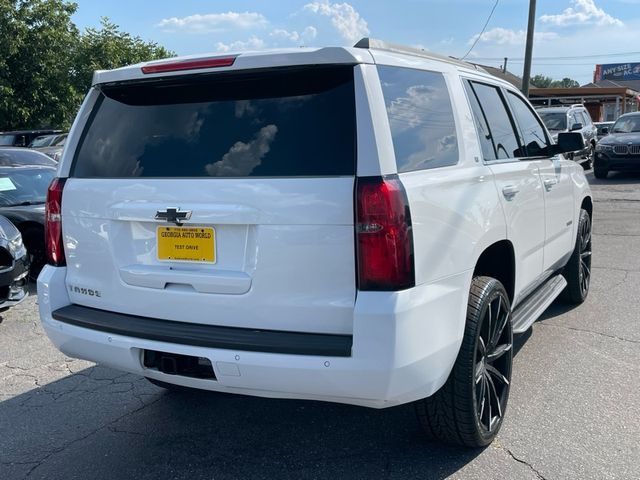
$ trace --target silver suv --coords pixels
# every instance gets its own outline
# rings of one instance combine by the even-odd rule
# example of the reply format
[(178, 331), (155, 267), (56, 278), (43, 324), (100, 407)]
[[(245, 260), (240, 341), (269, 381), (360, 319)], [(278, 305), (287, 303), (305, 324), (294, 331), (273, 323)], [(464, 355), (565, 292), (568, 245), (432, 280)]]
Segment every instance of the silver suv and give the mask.
[(585, 143), (585, 149), (574, 154), (570, 154), (569, 157), (579, 162), (587, 169), (591, 168), (593, 161), (593, 156), (597, 140), (597, 128), (593, 123), (589, 113), (583, 105), (578, 104), (567, 106), (562, 106), (548, 107), (537, 109), (538, 114), (539, 114), (552, 136), (554, 141), (557, 141), (558, 134), (562, 132), (580, 132), (583, 136)]

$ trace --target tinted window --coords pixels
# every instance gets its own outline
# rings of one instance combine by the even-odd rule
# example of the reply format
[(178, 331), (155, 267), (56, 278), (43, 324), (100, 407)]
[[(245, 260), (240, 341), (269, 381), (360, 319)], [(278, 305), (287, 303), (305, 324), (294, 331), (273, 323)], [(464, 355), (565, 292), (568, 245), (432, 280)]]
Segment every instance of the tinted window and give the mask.
[(310, 67), (184, 77), (175, 79), (104, 87), (82, 139), (72, 169), (72, 175), (79, 177), (277, 177), (353, 175), (355, 171), (355, 104), (352, 66)]
[(15, 168), (10, 170), (5, 169), (0, 171), (0, 206), (9, 206), (25, 204), (39, 204), (45, 202), (48, 187), (56, 173), (55, 168), (41, 168), (35, 169)]
[(518, 96), (512, 92), (508, 92), (508, 99), (521, 134), (523, 143), (527, 152), (527, 156), (539, 156), (547, 154), (547, 138), (542, 125), (526, 103)]
[(499, 159), (516, 158), (522, 156), (516, 135), (501, 95), (498, 88), (483, 84), (473, 82), (472, 85), (477, 97), (490, 129), (493, 142)]
[(0, 145), (7, 146), (13, 145), (16, 139), (16, 135), (12, 135), (8, 134), (10, 135), (0, 135)]
[(398, 171), (403, 172), (454, 165), (458, 162), (458, 149), (456, 131), (451, 102), (443, 75), (439, 73), (403, 68), (382, 66), (378, 69), (391, 130)]
[(473, 90), (468, 82), (465, 82), (465, 87), (467, 91), (467, 95), (469, 99), (474, 117), (475, 123), (478, 133), (484, 159), (488, 161), (493, 160), (497, 158), (491, 135), (491, 132), (487, 124), (486, 119)]

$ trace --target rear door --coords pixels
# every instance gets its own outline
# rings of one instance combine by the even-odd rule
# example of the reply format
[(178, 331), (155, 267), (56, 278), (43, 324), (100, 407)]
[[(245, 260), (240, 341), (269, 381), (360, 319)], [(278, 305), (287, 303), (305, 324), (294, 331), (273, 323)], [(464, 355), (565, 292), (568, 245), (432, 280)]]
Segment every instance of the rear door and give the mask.
[(356, 164), (356, 131), (353, 65), (269, 69), (182, 77), (102, 86), (75, 154), (63, 196), (62, 214), (67, 264), (67, 284), (72, 302), (101, 309), (150, 317), (197, 323), (280, 330), (334, 333), (351, 333), (355, 289), (353, 193)]
[(544, 200), (540, 174), (541, 161), (527, 159), (518, 136), (516, 126), (510, 114), (501, 88), (480, 82), (466, 82), (467, 94), (471, 103), (479, 135), (485, 162), (489, 165), (494, 175), (496, 185), (506, 218), (507, 234), (513, 245), (516, 262), (516, 279), (515, 292), (521, 294), (534, 287), (542, 274), (545, 231)]
[(580, 168), (575, 162), (565, 159), (563, 155), (549, 156), (549, 149), (550, 142), (541, 122), (530, 107), (519, 95), (513, 92), (508, 92), (507, 96), (520, 131), (523, 142), (526, 146), (528, 158), (538, 159), (544, 195), (545, 215), (545, 239), (543, 271), (552, 271), (560, 267), (573, 248), (573, 222), (574, 210), (572, 173), (575, 168)]

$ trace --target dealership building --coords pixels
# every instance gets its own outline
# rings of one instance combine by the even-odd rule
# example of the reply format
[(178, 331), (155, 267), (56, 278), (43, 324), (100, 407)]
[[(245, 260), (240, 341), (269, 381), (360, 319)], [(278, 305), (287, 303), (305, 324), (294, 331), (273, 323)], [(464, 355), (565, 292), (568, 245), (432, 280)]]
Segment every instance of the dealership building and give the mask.
[(559, 105), (580, 103), (585, 105), (594, 121), (614, 121), (621, 115), (625, 113), (639, 111), (640, 101), (640, 63), (620, 63), (616, 64), (604, 64), (595, 66), (594, 81), (581, 87), (571, 88), (530, 88), (530, 98), (533, 103), (539, 105)]

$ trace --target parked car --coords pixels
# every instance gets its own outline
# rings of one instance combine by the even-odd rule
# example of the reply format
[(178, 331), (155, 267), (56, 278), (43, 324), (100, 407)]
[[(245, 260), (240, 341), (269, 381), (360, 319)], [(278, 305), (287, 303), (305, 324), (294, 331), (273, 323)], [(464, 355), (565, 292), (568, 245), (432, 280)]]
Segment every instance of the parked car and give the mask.
[(611, 129), (608, 135), (601, 140), (596, 147), (596, 154), (594, 166), (594, 174), (596, 178), (605, 179), (610, 171), (640, 171), (640, 112), (624, 114), (620, 116)]
[(27, 277), (29, 269), (29, 264), (27, 252), (23, 244), (21, 235), (18, 229), (5, 217), (0, 214), (0, 312), (4, 311), (11, 307), (16, 305), (23, 301), (28, 295), (27, 286)]
[(28, 148), (36, 148), (36, 149), (45, 147), (49, 147), (55, 145), (66, 138), (67, 134), (63, 133), (61, 134), (49, 135), (45, 135), (37, 137), (33, 140), (32, 140), (28, 146)]
[(8, 218), (20, 231), (27, 250), (31, 269), (31, 278), (35, 281), (46, 260), (44, 242), (44, 210), (47, 188), (55, 176), (56, 169), (49, 166), (35, 166), (28, 166), (10, 167), (0, 166), (0, 214)]
[(0, 150), (0, 166), (12, 166), (35, 165), (39, 165), (55, 167), (57, 166), (57, 161), (42, 153), (34, 150), (21, 148), (1, 147)]
[(555, 142), (559, 133), (564, 132), (577, 132), (581, 133), (585, 141), (585, 147), (582, 151), (570, 154), (569, 157), (579, 162), (587, 169), (591, 168), (593, 161), (593, 155), (597, 141), (597, 128), (593, 123), (589, 113), (583, 105), (579, 104), (568, 106), (558, 106), (538, 108), (537, 111), (545, 124), (550, 131)]
[(596, 125), (597, 131), (597, 140), (599, 141), (603, 138), (608, 135), (611, 129), (615, 122), (594, 122), (595, 127)]
[(58, 162), (62, 154), (66, 140), (68, 134), (64, 134), (58, 136), (49, 146), (36, 148), (39, 152), (43, 153), (51, 158), (57, 162)]
[(581, 133), (560, 133), (555, 144), (529, 102), (516, 88), (470, 64), (416, 50), (364, 39), (353, 48), (327, 48), (166, 60), (97, 73), (69, 138), (74, 151), (65, 154), (47, 195), (46, 220), (48, 262), (37, 280), (42, 323), (52, 342), (66, 354), (146, 376), (155, 384), (270, 397), (313, 399), (382, 408), (414, 401), (425, 431), (442, 440), (474, 447), (489, 444), (502, 424), (510, 390), (514, 334), (525, 332), (562, 291), (572, 303), (584, 302), (590, 286), (592, 197), (582, 168), (560, 154), (585, 148)]
[(5, 146), (26, 147), (37, 137), (44, 135), (57, 134), (62, 133), (62, 130), (46, 129), (42, 129), (38, 130), (21, 130), (0, 132), (0, 146)]

